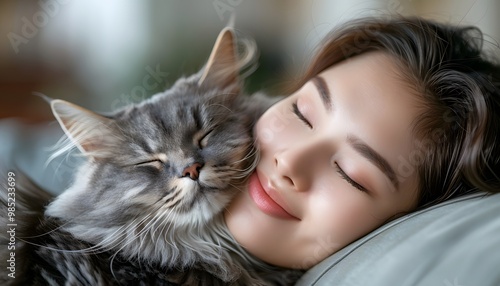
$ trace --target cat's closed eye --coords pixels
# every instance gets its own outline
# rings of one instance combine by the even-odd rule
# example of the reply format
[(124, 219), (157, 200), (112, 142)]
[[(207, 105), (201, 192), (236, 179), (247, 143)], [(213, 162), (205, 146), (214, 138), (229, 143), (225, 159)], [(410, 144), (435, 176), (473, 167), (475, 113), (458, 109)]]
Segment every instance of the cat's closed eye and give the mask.
[(150, 160), (137, 163), (134, 165), (137, 166), (153, 167), (160, 170), (164, 163), (164, 162), (159, 159), (152, 159), (154, 160)]
[[(208, 140), (210, 136), (214, 129), (212, 129), (204, 133), (199, 133), (201, 136), (198, 137), (200, 138), (196, 140), (197, 142), (198, 147), (201, 149), (205, 148), (207, 146)], [(196, 136), (195, 137), (196, 139)]]
[(157, 169), (161, 169), (164, 164), (165, 164), (167, 160), (167, 156), (166, 155), (162, 153), (163, 154), (158, 154), (157, 157), (145, 160), (139, 161), (139, 162), (134, 164), (134, 166), (146, 166), (153, 167)]

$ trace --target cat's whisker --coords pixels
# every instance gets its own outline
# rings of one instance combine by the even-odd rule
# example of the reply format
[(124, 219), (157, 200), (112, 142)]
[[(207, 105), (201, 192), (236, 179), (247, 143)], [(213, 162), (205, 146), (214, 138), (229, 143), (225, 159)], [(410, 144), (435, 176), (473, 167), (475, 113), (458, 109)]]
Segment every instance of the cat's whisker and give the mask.
[[(157, 225), (160, 220), (164, 222), (159, 224), (162, 228), (159, 233), (161, 234), (166, 226), (170, 227), (171, 224), (169, 223), (165, 223), (166, 221), (170, 221), (169, 218), (172, 213), (173, 213), (173, 209), (169, 209), (165, 210), (161, 213), (156, 215), (155, 218), (155, 220), (151, 227), (151, 228), (156, 225)], [(153, 237), (155, 237), (156, 232), (158, 229), (158, 227), (156, 227), (152, 230), (151, 235)]]
[(230, 183), (229, 185), (234, 189), (238, 190), (239, 191), (243, 192), (246, 190), (244, 189), (240, 186), (235, 185)]
[[(91, 252), (95, 253), (104, 252), (110, 249), (114, 243), (118, 242), (123, 239), (123, 235), (121, 229), (125, 228), (122, 226), (116, 230), (110, 235), (109, 235), (102, 241), (89, 248), (84, 249), (80, 250), (85, 253), (86, 252)], [(117, 234), (116, 236), (114, 235)]]
[[(177, 248), (175, 244), (170, 241), (173, 241), (166, 236), (170, 233), (170, 229), (172, 226), (172, 224), (163, 224), (161, 233), (163, 233), (163, 235), (167, 244), (169, 244), (172, 248), (176, 249)], [(169, 211), (166, 217), (167, 218), (170, 216), (172, 216), (171, 220), (174, 221), (175, 221), (176, 216), (176, 212), (172, 212), (174, 211), (172, 210)], [(166, 231), (165, 229), (166, 226)], [(158, 240), (157, 243), (159, 242)]]
[[(66, 225), (70, 223), (71, 222), (66, 222), (60, 225), (56, 225), (56, 227), (51, 229), (50, 231), (45, 232), (41, 234), (30, 236), (19, 237), (21, 238), (19, 239), (29, 239), (42, 237), (50, 234), (57, 231), (57, 230), (61, 229)], [(23, 241), (29, 243), (31, 243), (28, 241)]]
[[(164, 232), (164, 228), (165, 228), (167, 224), (160, 224), (160, 226), (155, 227), (152, 231), (152, 235), (151, 235), (154, 241), (155, 247), (155, 249), (161, 249), (161, 247), (159, 244), (162, 232), (163, 234)], [(158, 215), (159, 219), (160, 218), (165, 216), (165, 221), (170, 215), (171, 211), (171, 209), (169, 213), (167, 210)], [(155, 237), (156, 232), (157, 232), (159, 227), (161, 227), (161, 229), (159, 231), (158, 239), (154, 239)], [(163, 214), (167, 213), (167, 215), (166, 216)]]
[(44, 168), (47, 168), (50, 163), (56, 158), (65, 153), (69, 154), (71, 150), (75, 149), (76, 145), (68, 136), (64, 135), (53, 145), (53, 146), (46, 149), (46, 151), (52, 153), (47, 159), (44, 164)]
[(243, 166), (241, 167), (237, 165), (240, 165), (241, 164), (236, 164), (232, 165), (226, 167), (225, 170), (239, 173), (244, 172), (255, 167), (256, 163), (255, 162), (251, 162), (251, 164), (247, 166)]
[[(231, 165), (237, 165), (241, 163), (242, 162), (248, 161), (249, 160), (253, 157), (256, 156), (256, 152), (255, 152), (248, 154), (243, 158), (239, 160), (233, 162)], [(256, 160), (251, 160), (254, 161)]]
[(134, 229), (133, 225), (139, 225), (146, 220), (152, 215), (148, 214), (147, 216), (143, 217), (137, 222), (136, 221), (140, 218), (135, 218), (133, 221), (126, 225), (124, 225), (118, 228), (115, 232), (108, 236), (108, 238), (113, 238), (117, 232), (120, 235), (116, 237), (115, 238), (110, 240), (106, 239), (97, 244), (98, 246), (107, 249), (113, 249), (112, 244), (116, 242), (116, 245), (123, 244), (124, 240), (125, 242), (127, 238), (127, 233), (128, 233)]
[[(139, 238), (140, 240), (140, 245), (142, 245), (143, 241), (143, 236), (141, 235), (149, 231), (154, 224), (158, 221), (158, 218), (154, 217), (150, 221), (149, 219), (151, 216), (151, 212), (144, 217), (143, 218), (142, 217), (138, 223), (134, 223), (137, 219), (138, 218), (135, 219), (133, 223), (129, 224), (127, 226), (127, 231), (124, 232), (124, 237), (122, 240), (122, 246), (115, 252), (115, 256), (118, 253), (131, 243), (135, 241), (135, 239)], [(137, 232), (134, 231), (138, 228), (134, 227), (134, 226), (138, 226), (142, 224), (142, 223), (147, 220), (149, 221), (142, 227), (141, 231)], [(135, 234), (131, 236), (129, 235), (125, 235), (130, 232)], [(156, 214), (157, 212), (158, 211), (153, 212)], [(157, 208), (160, 209), (160, 207)]]
[[(212, 103), (214, 104), (210, 104), (209, 107), (211, 107), (215, 106), (224, 108), (232, 113), (233, 113), (235, 112), (228, 107), (222, 104), (218, 104)], [(220, 94), (221, 96), (223, 95), (227, 95), (225, 94)], [(216, 113), (215, 115), (217, 115)]]
[[(234, 92), (230, 91), (225, 91), (227, 92), (220, 92), (216, 93), (213, 97), (218, 97), (229, 96), (227, 95), (232, 96), (237, 96), (238, 94)], [(211, 102), (209, 102), (208, 107), (212, 106), (216, 106)], [(226, 107), (225, 105), (224, 107)], [(230, 110), (229, 108), (228, 110)]]
[[(138, 223), (134, 223), (138, 218), (134, 219), (132, 223), (126, 225), (125, 227), (127, 231), (123, 231), (121, 243), (123, 245), (115, 251), (110, 260), (110, 268), (114, 277), (116, 278), (113, 268), (113, 264), (116, 257), (121, 251), (131, 243), (133, 243), (138, 237), (141, 238), (143, 237), (140, 235), (147, 231), (152, 223), (151, 219), (138, 233), (135, 234), (136, 227), (133, 226), (138, 226), (151, 217), (150, 213), (141, 218)], [(126, 233), (135, 233), (131, 238), (128, 234)], [(140, 257), (138, 257), (138, 261), (141, 261)], [(142, 245), (142, 238), (141, 241), (140, 245)]]
[(25, 242), (38, 247), (48, 249), (59, 252), (64, 253), (100, 253), (92, 250), (96, 249), (100, 249), (100, 245), (96, 245), (86, 248), (74, 250), (65, 249), (55, 248), (45, 245), (43, 245), (35, 243), (29, 241), (25, 241)]
[(231, 175), (231, 178), (234, 179), (241, 179), (247, 177), (255, 168), (257, 164), (257, 162), (255, 162), (251, 165), (242, 169), (232, 168), (220, 169), (219, 168), (218, 173), (224, 173), (227, 175)]
[[(33, 236), (20, 238), (19, 239), (24, 242), (29, 244), (43, 248), (49, 249), (54, 251), (58, 251), (64, 253), (99, 253), (98, 251), (94, 251), (96, 248), (97, 250), (102, 249), (101, 253), (102, 252), (105, 251), (102, 247), (101, 249), (100, 243), (90, 247), (76, 250), (72, 250), (56, 248), (49, 247), (35, 243), (25, 239), (29, 238), (31, 239), (45, 236), (49, 236), (50, 234), (55, 232), (63, 228), (71, 223), (71, 221), (68, 221), (45, 233)], [(113, 235), (109, 236), (113, 238)], [(118, 230), (114, 232), (118, 232)]]

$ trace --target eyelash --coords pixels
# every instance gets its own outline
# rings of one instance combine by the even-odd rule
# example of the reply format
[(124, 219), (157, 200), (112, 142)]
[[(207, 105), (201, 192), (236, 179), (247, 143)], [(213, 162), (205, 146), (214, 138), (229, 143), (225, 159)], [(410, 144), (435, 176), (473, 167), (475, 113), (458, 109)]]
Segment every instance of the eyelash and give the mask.
[(335, 165), (337, 169), (337, 173), (346, 181), (351, 185), (357, 189), (363, 192), (367, 192), (367, 190), (362, 186), (353, 180), (342, 170), (338, 164), (338, 163), (335, 162)]
[(297, 103), (298, 102), (294, 102), (292, 105), (292, 111), (297, 117), (300, 120), (307, 126), (312, 129), (313, 128), (312, 124), (308, 121), (300, 111), (298, 108)]

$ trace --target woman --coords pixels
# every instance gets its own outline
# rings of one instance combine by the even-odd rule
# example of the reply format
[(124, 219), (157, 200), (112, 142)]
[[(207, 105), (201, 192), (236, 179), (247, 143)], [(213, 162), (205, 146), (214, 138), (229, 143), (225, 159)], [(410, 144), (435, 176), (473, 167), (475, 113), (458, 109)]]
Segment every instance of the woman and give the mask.
[(477, 29), (454, 27), (415, 18), (398, 18), (388, 20), (364, 19), (351, 22), (328, 36), (293, 94), (270, 108), (260, 119), (255, 128), (257, 143), (261, 150), (261, 160), (249, 182), (247, 192), (242, 192), (232, 203), (225, 213), (225, 220), (234, 238), (253, 255), (269, 263), (284, 267), (307, 269), (348, 244), (395, 217), (467, 193), (477, 191), (498, 192), (500, 151), (497, 142), (500, 120), (500, 68), (483, 54), (481, 33)]

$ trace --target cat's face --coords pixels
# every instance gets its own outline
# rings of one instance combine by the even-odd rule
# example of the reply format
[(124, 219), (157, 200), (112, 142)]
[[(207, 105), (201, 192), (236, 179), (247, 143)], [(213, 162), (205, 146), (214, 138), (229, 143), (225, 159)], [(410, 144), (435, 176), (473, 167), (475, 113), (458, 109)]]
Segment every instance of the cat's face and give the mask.
[(250, 117), (242, 109), (241, 102), (237, 95), (216, 89), (201, 90), (195, 81), (182, 79), (172, 89), (139, 105), (128, 108), (116, 114), (107, 126), (104, 133), (112, 132), (113, 147), (103, 153), (95, 162), (95, 170), (89, 187), (90, 191), (89, 198), (94, 205), (99, 203), (97, 198), (120, 201), (121, 210), (118, 215), (129, 214), (134, 215), (138, 212), (164, 212), (173, 218), (188, 214), (192, 217), (196, 216), (208, 218), (222, 209), (232, 197), (252, 169), (256, 156), (251, 136), (252, 124)]
[(241, 64), (236, 60), (232, 33), (226, 30), (221, 33), (205, 69), (191, 77), (179, 79), (172, 88), (139, 104), (127, 107), (110, 116), (102, 116), (67, 102), (59, 100), (52, 101), (51, 105), (56, 117), (68, 136), (73, 142), (89, 159), (87, 165), (81, 168), (73, 186), (59, 197), (48, 209), (48, 214), (54, 216), (97, 226), (102, 229), (125, 225), (158, 224), (171, 221), (173, 225), (201, 225), (223, 209), (244, 182), (256, 162), (257, 152), (253, 149), (252, 126), (258, 109), (246, 107), (247, 100), (239, 95), (240, 85), (237, 75)]

